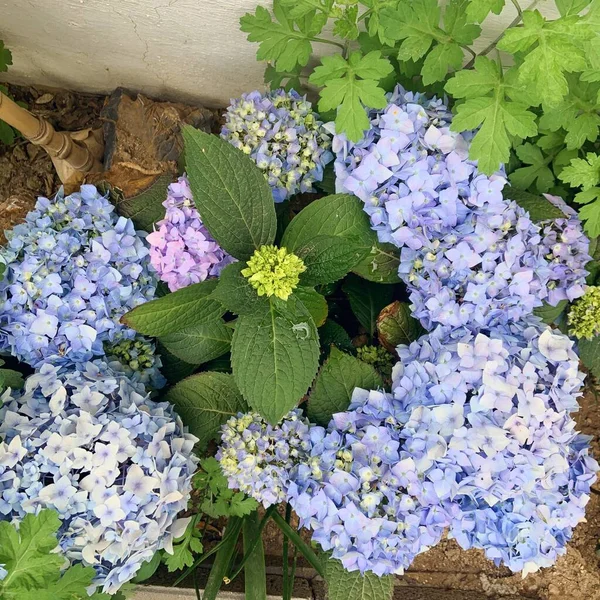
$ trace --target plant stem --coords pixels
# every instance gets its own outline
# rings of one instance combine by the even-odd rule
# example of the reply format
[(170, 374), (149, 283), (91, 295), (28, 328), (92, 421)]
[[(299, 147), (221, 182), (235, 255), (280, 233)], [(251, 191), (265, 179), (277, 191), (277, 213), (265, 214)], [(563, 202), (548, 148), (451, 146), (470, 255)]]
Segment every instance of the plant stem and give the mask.
[[(288, 600), (291, 596), (289, 585), (289, 541), (288, 537), (284, 536), (283, 545), (282, 561), (283, 563), (283, 600)], [(291, 507), (289, 503), (286, 504), (285, 518), (285, 522), (289, 525), (291, 517)]]
[(523, 12), (523, 11), (518, 1), (519, 0), (511, 0), (512, 3), (515, 7), (519, 16), (522, 18)]
[(311, 41), (325, 44), (334, 45), (343, 50), (345, 50), (345, 46), (342, 44), (332, 40), (328, 40), (324, 38), (313, 37), (312, 36)]
[[(481, 52), (476, 56), (484, 56), (488, 54), (495, 48), (497, 44), (503, 36), (505, 31), (517, 25), (521, 22), (523, 13), (521, 11), (513, 20), (503, 32), (494, 40)], [(540, 0), (534, 0), (527, 8), (526, 10), (533, 10)], [(472, 67), (474, 63), (476, 57), (468, 62), (463, 69), (468, 69)]]
[(461, 44), (460, 46), (465, 50), (470, 53), (473, 58), (473, 61), (477, 56), (477, 55), (469, 46), (465, 44)]

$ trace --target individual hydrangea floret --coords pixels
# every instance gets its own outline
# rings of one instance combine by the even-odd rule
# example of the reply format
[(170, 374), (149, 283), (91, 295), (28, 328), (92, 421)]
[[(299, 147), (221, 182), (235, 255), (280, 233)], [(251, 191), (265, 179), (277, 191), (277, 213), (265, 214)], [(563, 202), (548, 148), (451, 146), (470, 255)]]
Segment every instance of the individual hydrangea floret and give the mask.
[(299, 192), (309, 192), (313, 190), (313, 184), (322, 180), (325, 165), (334, 158), (330, 152), (331, 138), (323, 128), (322, 123), (312, 109), (311, 103), (294, 91), (287, 92), (279, 89), (263, 95), (256, 90), (232, 101), (225, 114), (225, 122), (220, 136), (251, 157), (263, 172), (272, 190), (275, 202), (281, 202)]
[[(0, 261), (6, 265), (5, 275), (0, 281), (0, 349), (35, 367), (51, 361), (55, 364), (78, 364), (105, 353), (108, 347), (125, 339), (134, 339), (136, 333), (119, 322), (120, 316), (154, 297), (156, 280), (151, 271), (147, 247), (142, 236), (136, 232), (132, 221), (114, 214), (114, 206), (91, 185), (84, 185), (79, 192), (65, 196), (62, 189), (54, 199), (39, 198), (33, 211), (28, 214), (25, 222), (7, 233), (8, 245), (0, 250)], [(160, 363), (156, 362), (152, 368), (156, 370)]]
[(151, 401), (142, 384), (134, 384), (124, 376), (111, 370), (106, 363), (97, 360), (88, 363), (78, 370), (44, 364), (37, 373), (27, 378), (23, 392), (6, 391), (0, 399), (0, 500), (0, 519), (13, 521), (45, 508), (56, 510), (63, 522), (58, 536), (62, 553), (68, 561), (94, 567), (97, 573), (93, 583), (107, 593), (114, 593), (126, 582), (133, 578), (141, 565), (162, 548), (172, 552), (172, 540), (183, 533), (176, 519), (178, 513), (186, 508), (197, 460), (192, 453), (196, 438), (186, 432), (170, 404)]
[(265, 245), (255, 251), (247, 263), (247, 267), (241, 271), (242, 275), (248, 279), (252, 287), (256, 289), (259, 296), (275, 296), (285, 301), (299, 283), (300, 274), (307, 270), (304, 262), (295, 254), (288, 252), (286, 248), (280, 248), (270, 245)]
[(156, 224), (157, 229), (146, 237), (150, 247), (150, 260), (160, 279), (166, 283), (171, 291), (175, 291), (183, 287), (206, 280), (209, 277), (217, 277), (223, 268), (235, 260), (219, 246), (203, 224), (195, 205), (188, 178), (184, 175), (168, 187), (167, 198), (163, 204), (166, 209), (165, 218)]
[(590, 340), (594, 337), (600, 334), (600, 287), (596, 286), (589, 286), (584, 295), (570, 306), (568, 318), (569, 329), (571, 334), (580, 339), (584, 338)]
[(240, 413), (235, 417), (230, 418), (222, 428), (222, 443), (216, 456), (225, 475), (228, 479), (230, 488), (238, 489), (262, 503), (266, 507), (286, 500), (290, 477), (297, 465), (303, 462), (310, 447), (310, 433), (308, 421), (303, 418), (300, 409), (291, 410), (276, 427), (268, 423), (257, 413)]

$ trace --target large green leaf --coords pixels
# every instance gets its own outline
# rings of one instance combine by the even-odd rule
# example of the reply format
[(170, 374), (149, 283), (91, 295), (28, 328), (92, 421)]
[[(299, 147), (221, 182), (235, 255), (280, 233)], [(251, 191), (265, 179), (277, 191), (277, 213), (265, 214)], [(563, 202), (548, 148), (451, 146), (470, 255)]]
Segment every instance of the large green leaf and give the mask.
[(166, 400), (172, 403), (192, 434), (199, 438), (199, 444), (203, 448), (217, 435), (222, 424), (237, 413), (247, 411), (247, 405), (239, 392), (231, 375), (223, 373), (211, 372), (204, 372), (187, 378), (180, 382), (169, 390), (165, 396)]
[(219, 319), (225, 312), (223, 306), (217, 301), (210, 297), (217, 285), (217, 279), (211, 279), (198, 284), (194, 284), (155, 300), (142, 304), (123, 316), (121, 321), (126, 325), (145, 335), (159, 337), (182, 330), (189, 326), (208, 323)]
[(277, 222), (272, 193), (262, 172), (250, 158), (220, 138), (186, 126), (183, 130), (187, 172), (194, 198), (204, 224), (223, 249), (239, 259), (248, 259), (259, 246), (272, 243), (276, 236)]
[(395, 577), (391, 575), (380, 577), (372, 572), (366, 572), (364, 576), (358, 571), (348, 572), (339, 560), (331, 559), (326, 563), (326, 577), (328, 592), (328, 600), (391, 600), (393, 594)]
[(314, 377), (318, 366), (319, 344), (317, 329), (309, 311), (293, 294), (284, 302), (272, 297), (267, 311), (262, 314), (239, 316), (232, 342), (232, 368), (237, 385), (251, 407), (272, 423), (277, 423), (288, 411), (292, 409), (306, 392)]
[(325, 297), (320, 294), (312, 288), (302, 286), (298, 286), (294, 292), (295, 296), (298, 297), (310, 313), (317, 327), (320, 327), (324, 324), (328, 314), (328, 305)]
[(358, 387), (365, 389), (377, 389), (383, 385), (381, 378), (373, 367), (348, 354), (343, 353), (335, 347), (332, 347), (330, 355), (321, 368), (309, 397), (308, 406), (308, 415), (310, 420), (324, 426), (328, 424), (331, 418), (332, 414), (346, 410), (350, 402), (354, 389)]
[(189, 364), (169, 352), (159, 340), (157, 340), (157, 349), (162, 361), (162, 368), (161, 370), (170, 384), (174, 384), (191, 375), (196, 369), (196, 365)]
[(169, 334), (160, 338), (160, 340), (169, 352), (189, 364), (199, 365), (219, 357), (229, 351), (232, 337), (232, 328), (219, 319), (208, 323), (193, 325), (180, 331)]
[(393, 290), (391, 286), (383, 285), (365, 281), (355, 276), (350, 276), (345, 282), (342, 289), (346, 294), (349, 300), (353, 312), (362, 326), (365, 328), (371, 337), (375, 334), (376, 324), (377, 318), (382, 309), (391, 302), (393, 297)]
[(552, 306), (546, 303), (542, 306), (534, 309), (534, 314), (542, 319), (545, 323), (550, 324), (554, 322), (564, 311), (568, 304), (567, 299), (559, 302), (556, 306)]
[(239, 315), (246, 314), (252, 314), (258, 312), (264, 312), (268, 307), (268, 299), (264, 296), (260, 297), (251, 285), (246, 277), (240, 273), (246, 267), (246, 263), (238, 262), (227, 266), (220, 274), (218, 285), (212, 296), (212, 297), (220, 302), (229, 311)]
[(318, 235), (294, 251), (304, 262), (307, 269), (301, 276), (301, 281), (306, 285), (312, 286), (337, 281), (343, 277), (362, 260), (366, 253), (365, 249), (357, 239), (336, 237), (332, 235)]
[(137, 229), (139, 229), (149, 232), (153, 231), (153, 224), (165, 217), (165, 210), (163, 203), (166, 199), (168, 186), (173, 180), (172, 175), (162, 175), (155, 180), (150, 187), (136, 196), (122, 200), (117, 203), (117, 210), (121, 215), (132, 219)]
[(532, 221), (537, 222), (558, 218), (564, 218), (565, 214), (556, 206), (544, 197), (513, 188), (509, 188), (505, 194), (508, 199), (513, 200), (528, 212)]
[(585, 366), (596, 378), (600, 378), (600, 336), (596, 336), (590, 340), (584, 339), (580, 339), (577, 343), (578, 350), (581, 361)]
[(363, 209), (363, 204), (356, 196), (345, 194), (336, 194), (313, 201), (296, 216), (285, 231), (281, 244), (293, 252), (312, 241), (316, 237), (325, 235), (349, 239), (364, 253), (360, 262), (352, 268), (361, 276), (369, 280), (385, 283), (394, 283), (399, 281), (397, 273), (399, 258), (397, 250), (392, 245), (379, 243), (375, 232), (371, 229), (369, 218)]
[(423, 334), (424, 330), (417, 319), (412, 317), (409, 304), (396, 301), (385, 307), (380, 313), (377, 319), (377, 330), (380, 343), (391, 352), (394, 353), (397, 346), (401, 344), (409, 344)]

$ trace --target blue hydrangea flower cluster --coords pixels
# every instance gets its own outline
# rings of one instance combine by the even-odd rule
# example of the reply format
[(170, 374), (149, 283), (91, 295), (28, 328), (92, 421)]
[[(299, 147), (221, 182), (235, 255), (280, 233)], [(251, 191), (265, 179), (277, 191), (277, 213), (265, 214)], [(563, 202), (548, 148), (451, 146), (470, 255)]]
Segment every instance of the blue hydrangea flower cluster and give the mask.
[(450, 131), (451, 114), (440, 100), (405, 92), (399, 85), (389, 97), (389, 103), (384, 111), (371, 111), (371, 128), (358, 144), (350, 143), (343, 134), (333, 137), (337, 191), (353, 193), (363, 200), (373, 228), (382, 242), (390, 242), (402, 249), (399, 273), (409, 287), (415, 315), (428, 330), (437, 324), (460, 326), (472, 321), (476, 327), (522, 318), (544, 302), (555, 305), (562, 299), (574, 299), (584, 294), (589, 243), (576, 216), (544, 222), (539, 226), (532, 223), (527, 213), (514, 202), (503, 198), (506, 182), (501, 171), (489, 177), (478, 172), (476, 164), (467, 159), (469, 134), (458, 135)]
[(392, 394), (356, 389), (349, 410), (334, 416), (327, 430), (312, 428), (310, 458), (292, 471), (292, 482), (288, 486), (288, 498), (303, 525), (313, 530), (313, 539), (351, 570), (373, 571), (379, 575), (403, 572), (419, 554), (438, 542), (447, 528), (463, 548), (482, 548), (491, 560), (525, 574), (550, 565), (565, 551), (574, 527), (582, 520), (599, 465), (589, 456), (587, 437), (577, 434), (570, 412), (577, 410), (583, 379), (572, 343), (568, 338), (533, 319), (476, 335), (464, 329), (439, 328), (408, 347), (399, 347), (400, 361), (394, 368)]
[[(0, 250), (0, 261), (6, 265), (6, 272), (0, 283), (0, 349), (35, 367), (51, 361), (55, 364), (67, 365), (82, 364), (96, 356), (113, 353), (110, 347), (124, 340), (138, 339), (135, 332), (118, 322), (121, 316), (136, 306), (153, 298), (156, 284), (149, 262), (149, 251), (142, 236), (135, 231), (133, 221), (114, 214), (114, 206), (91, 185), (84, 185), (79, 192), (65, 196), (62, 189), (54, 199), (39, 198), (34, 210), (27, 215), (25, 222), (7, 233), (8, 245)], [(160, 385), (159, 363), (157, 358), (144, 378)]]
[(186, 507), (197, 460), (192, 451), (197, 439), (186, 431), (170, 404), (151, 401), (142, 386), (111, 370), (106, 363), (97, 360), (86, 363), (80, 370), (46, 364), (26, 380), (24, 391), (17, 392), (6, 391), (0, 399), (0, 498), (0, 520), (19, 520), (26, 514), (49, 508), (56, 510), (63, 522), (58, 536), (62, 552), (69, 561), (94, 567), (96, 571), (95, 585), (107, 593), (114, 593), (126, 582), (133, 578), (141, 565), (163, 547), (172, 553), (172, 540), (182, 534), (182, 528), (176, 520), (177, 514)]
[(311, 103), (294, 91), (286, 92), (282, 88), (263, 95), (256, 90), (232, 101), (226, 112), (221, 137), (251, 157), (263, 172), (272, 190), (275, 202), (281, 202), (299, 192), (311, 192), (315, 182), (322, 181), (324, 166), (334, 158), (330, 151), (331, 138), (312, 109)]
[(257, 413), (239, 413), (236, 417), (232, 417), (222, 426), (222, 442), (216, 456), (225, 475), (228, 479), (230, 488), (239, 489), (267, 507), (273, 504), (285, 501), (292, 472), (305, 459), (310, 448), (310, 423), (303, 418), (300, 410), (296, 409), (289, 412), (278, 425), (273, 426), (267, 422)]

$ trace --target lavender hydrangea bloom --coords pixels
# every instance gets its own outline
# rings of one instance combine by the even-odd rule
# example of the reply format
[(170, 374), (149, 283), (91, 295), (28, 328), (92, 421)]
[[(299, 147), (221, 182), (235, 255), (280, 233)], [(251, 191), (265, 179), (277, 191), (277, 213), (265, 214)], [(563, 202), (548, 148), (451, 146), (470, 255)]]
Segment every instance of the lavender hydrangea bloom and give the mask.
[(187, 177), (184, 175), (168, 187), (168, 195), (163, 205), (166, 209), (165, 218), (156, 224), (158, 229), (146, 237), (150, 247), (150, 260), (160, 279), (168, 284), (171, 291), (218, 276), (223, 268), (235, 260), (219, 246), (203, 224), (195, 205)]
[(282, 202), (297, 192), (312, 192), (314, 183), (322, 180), (325, 165), (334, 158), (330, 151), (331, 139), (312, 109), (311, 103), (294, 91), (287, 92), (281, 88), (264, 95), (257, 91), (243, 95), (240, 99), (232, 100), (225, 115), (225, 122), (220, 136), (250, 156), (264, 173), (273, 193), (275, 202)]
[(451, 488), (451, 533), (463, 548), (480, 547), (491, 560), (525, 574), (553, 564), (565, 551), (575, 526), (584, 519), (584, 510), (599, 467), (589, 454), (589, 437), (578, 434), (569, 413), (578, 410), (577, 398), (581, 393), (583, 383), (572, 341), (562, 334), (543, 325), (537, 318), (532, 318), (478, 333), (440, 328), (407, 347), (399, 347), (400, 362), (394, 367), (392, 392), (402, 411), (409, 411), (410, 416), (404, 427), (405, 444), (413, 449), (411, 455), (417, 463), (431, 465), (430, 436), (437, 436), (435, 460), (444, 465), (444, 485)]
[(457, 134), (450, 131), (451, 113), (441, 100), (406, 91), (399, 85), (388, 95), (389, 103), (385, 109), (370, 111), (371, 127), (359, 143), (351, 143), (343, 133), (334, 135), (332, 148), (335, 153), (336, 188), (339, 193), (353, 193), (361, 199), (381, 242), (390, 242), (400, 247), (420, 248), (432, 238), (448, 232), (465, 220), (471, 206), (480, 206), (487, 202), (496, 202), (502, 198), (502, 190), (506, 183), (501, 173), (488, 177), (478, 173), (475, 163), (468, 160), (468, 142), (470, 134)]
[(134, 384), (127, 378), (113, 371), (103, 362), (96, 360), (78, 370), (46, 364), (26, 381), (24, 390), (18, 393), (7, 390), (1, 398), (0, 421), (0, 520), (16, 520), (45, 508), (55, 509), (63, 522), (58, 536), (62, 553), (71, 562), (95, 567), (94, 586), (113, 594), (127, 581), (134, 577), (140, 566), (162, 548), (172, 551), (172, 539), (182, 533), (175, 516), (186, 507), (197, 462), (192, 452), (196, 439), (185, 431), (180, 420), (169, 404), (150, 401), (141, 384)]
[(228, 479), (230, 488), (239, 489), (267, 507), (285, 500), (291, 475), (295, 467), (306, 459), (306, 451), (310, 449), (309, 424), (302, 416), (300, 410), (296, 409), (289, 412), (278, 425), (273, 426), (268, 423), (257, 413), (240, 414), (229, 419), (222, 427), (222, 443), (216, 456), (225, 475)]
[[(0, 261), (6, 265), (6, 272), (0, 283), (0, 351), (5, 351), (36, 368), (48, 361), (63, 365), (84, 363), (94, 357), (105, 355), (113, 344), (136, 338), (136, 333), (119, 322), (120, 317), (134, 307), (153, 298), (157, 281), (150, 271), (148, 250), (141, 235), (136, 232), (132, 221), (114, 214), (114, 206), (91, 185), (84, 185), (79, 192), (66, 196), (61, 189), (55, 199), (39, 198), (33, 211), (28, 214), (25, 222), (7, 233), (8, 245), (0, 250)], [(159, 361), (157, 357), (148, 378), (160, 385)]]

